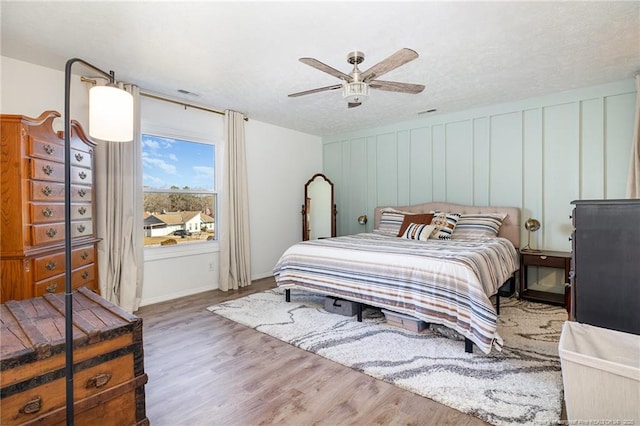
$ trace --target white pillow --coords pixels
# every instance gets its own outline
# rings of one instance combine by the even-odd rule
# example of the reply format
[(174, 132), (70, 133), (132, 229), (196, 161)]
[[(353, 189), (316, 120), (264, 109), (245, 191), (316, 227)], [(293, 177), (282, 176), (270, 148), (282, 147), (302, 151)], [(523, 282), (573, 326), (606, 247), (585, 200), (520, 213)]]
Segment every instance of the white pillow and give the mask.
[(416, 240), (427, 241), (434, 230), (436, 225), (419, 224), (411, 223), (407, 228), (401, 238), (410, 239)]
[(461, 215), (457, 213), (452, 213), (436, 212), (432, 221), (431, 224), (436, 226), (432, 234), (431, 238), (435, 239), (446, 240), (450, 240), (453, 233), (457, 223)]

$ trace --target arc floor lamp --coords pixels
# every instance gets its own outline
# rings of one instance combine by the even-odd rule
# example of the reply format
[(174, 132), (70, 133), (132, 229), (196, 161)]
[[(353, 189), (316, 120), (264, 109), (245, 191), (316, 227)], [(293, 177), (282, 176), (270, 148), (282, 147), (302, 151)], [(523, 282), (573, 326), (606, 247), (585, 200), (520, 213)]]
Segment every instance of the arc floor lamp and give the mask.
[(116, 84), (114, 71), (106, 72), (81, 59), (73, 58), (67, 61), (65, 69), (64, 126), (65, 190), (65, 322), (65, 366), (66, 388), (66, 425), (73, 425), (74, 421), (73, 357), (73, 310), (71, 260), (72, 243), (71, 220), (71, 119), (70, 115), (71, 71), (73, 64), (77, 62), (105, 77), (109, 82), (104, 86), (95, 86), (90, 89), (89, 104), (89, 135), (94, 138), (107, 141), (120, 142), (125, 142), (133, 140), (133, 99), (131, 94), (119, 88)]

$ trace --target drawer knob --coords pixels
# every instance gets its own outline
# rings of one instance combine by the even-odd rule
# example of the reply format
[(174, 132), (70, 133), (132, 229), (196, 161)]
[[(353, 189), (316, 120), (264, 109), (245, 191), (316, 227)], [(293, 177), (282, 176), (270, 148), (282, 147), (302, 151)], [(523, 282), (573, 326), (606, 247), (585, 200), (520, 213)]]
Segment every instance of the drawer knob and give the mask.
[(86, 191), (84, 189), (80, 189), (78, 192), (78, 194), (80, 197), (84, 197), (86, 195)]
[(48, 196), (52, 193), (52, 189), (48, 186), (46, 186), (42, 188), (41, 191), (45, 196)]
[(81, 255), (81, 257), (84, 261), (85, 260), (89, 257), (89, 253), (86, 251), (84, 251)]
[(42, 210), (42, 215), (45, 217), (49, 218), (53, 216), (54, 212), (52, 209), (47, 207)]
[(542, 255), (541, 254), (540, 259), (544, 260), (548, 258), (547, 257), (546, 255)]
[(46, 144), (43, 146), (43, 150), (47, 153), (46, 154), (50, 155), (55, 152), (55, 148), (51, 145), (50, 144)]
[(78, 209), (78, 213), (81, 215), (84, 215), (86, 213), (87, 209), (83, 206)]
[(53, 173), (54, 169), (49, 165), (46, 165), (42, 167), (42, 171), (47, 175), (51, 175)]
[(50, 228), (50, 229), (46, 231), (46, 235), (50, 237), (51, 238), (55, 237), (57, 234), (57, 230), (54, 228)]
[(34, 414), (40, 411), (42, 407), (42, 401), (41, 397), (38, 396), (33, 399), (27, 402), (19, 411), (24, 414)]
[(82, 276), (82, 278), (86, 280), (89, 277), (89, 273), (86, 271), (84, 271), (81, 276)]
[(46, 291), (49, 293), (55, 293), (57, 289), (57, 283), (53, 283), (46, 287)]
[(78, 162), (81, 162), (83, 159), (84, 158), (82, 154), (78, 153), (77, 154), (76, 152), (75, 157)]
[(83, 171), (80, 171), (78, 175), (82, 180), (86, 179), (87, 175), (88, 174)]
[(48, 261), (45, 266), (47, 270), (52, 271), (56, 268), (57, 264), (55, 261)]
[(87, 228), (83, 225), (81, 223), (78, 227), (77, 225), (77, 229), (79, 233), (84, 233), (84, 232), (86, 229)]
[(105, 373), (100, 373), (95, 376), (87, 380), (86, 387), (87, 389), (94, 388), (99, 388), (105, 386), (109, 381), (112, 376), (111, 374)]

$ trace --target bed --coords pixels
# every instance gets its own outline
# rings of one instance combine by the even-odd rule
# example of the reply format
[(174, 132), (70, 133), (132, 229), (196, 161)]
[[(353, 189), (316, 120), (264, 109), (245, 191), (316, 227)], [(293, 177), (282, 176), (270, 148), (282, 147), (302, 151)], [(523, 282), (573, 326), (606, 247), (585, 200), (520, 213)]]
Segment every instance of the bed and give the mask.
[[(497, 331), (497, 312), (490, 299), (506, 281), (514, 279), (519, 263), (517, 251), (520, 241), (520, 210), (514, 207), (482, 207), (436, 202), (409, 206), (385, 207), (375, 208), (374, 232), (297, 243), (285, 251), (274, 268), (274, 275), (278, 286), (285, 289), (288, 298), (290, 289), (299, 288), (364, 304), (412, 316), (428, 323), (441, 324), (456, 331), (465, 338), (465, 351), (472, 352), (472, 342), (485, 354), (493, 348), (501, 350), (503, 342)], [(452, 230), (443, 225), (438, 239), (427, 239), (415, 233), (415, 229), (422, 228), (432, 236), (436, 234), (431, 228), (413, 223), (414, 219), (434, 211), (442, 219), (457, 219)], [(406, 229), (401, 237), (396, 234), (399, 221), (406, 222)]]

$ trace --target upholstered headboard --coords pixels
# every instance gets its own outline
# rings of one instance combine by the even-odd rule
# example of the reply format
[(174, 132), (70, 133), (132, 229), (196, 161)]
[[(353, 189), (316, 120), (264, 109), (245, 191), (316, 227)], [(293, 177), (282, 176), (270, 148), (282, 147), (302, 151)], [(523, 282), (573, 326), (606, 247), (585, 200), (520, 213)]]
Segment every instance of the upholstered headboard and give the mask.
[(391, 207), (398, 210), (413, 213), (427, 213), (436, 210), (447, 212), (464, 214), (487, 213), (508, 213), (500, 228), (498, 236), (505, 238), (511, 241), (518, 250), (520, 246), (520, 209), (516, 207), (475, 206), (471, 206), (442, 202), (430, 202), (408, 206), (383, 206), (375, 208), (374, 229), (378, 229), (381, 216), (381, 211), (385, 208)]

